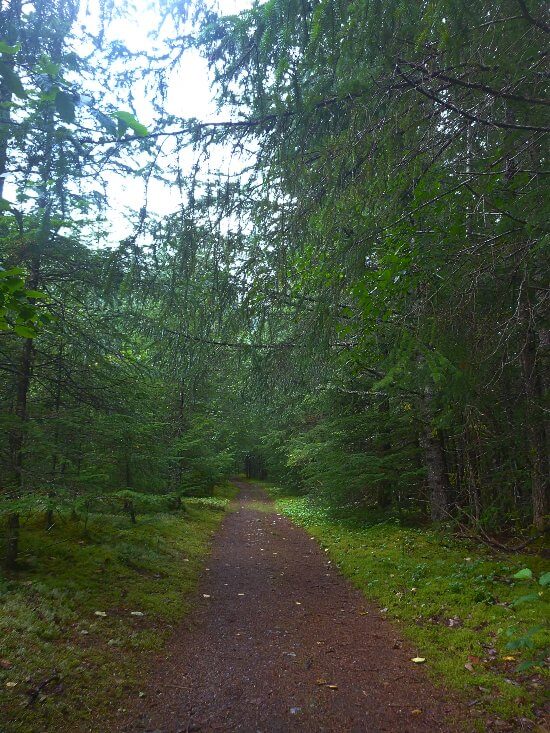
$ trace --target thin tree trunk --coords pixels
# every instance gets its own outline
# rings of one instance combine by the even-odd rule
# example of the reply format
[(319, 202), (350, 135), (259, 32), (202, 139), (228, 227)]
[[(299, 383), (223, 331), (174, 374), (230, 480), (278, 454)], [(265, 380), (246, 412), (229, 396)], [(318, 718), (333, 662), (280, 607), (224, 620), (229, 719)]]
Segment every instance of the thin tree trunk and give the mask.
[(45, 526), (47, 530), (53, 527), (54, 523), (54, 511), (52, 503), (54, 497), (54, 493), (50, 491), (48, 494), (48, 507), (45, 514)]
[(127, 488), (131, 488), (132, 484), (131, 458), (130, 446), (128, 446), (128, 451), (125, 456), (125, 480)]
[(33, 339), (25, 339), (21, 352), (16, 383), (16, 399), (14, 408), (14, 412), (17, 422), (10, 435), (11, 453), (11, 461), (14, 480), (17, 486), (21, 487), (23, 480), (23, 455), (25, 424), (27, 420), (27, 403), (28, 395), (31, 379), (34, 356)]
[(443, 521), (449, 517), (449, 485), (447, 476), (443, 446), (440, 431), (433, 428), (430, 424), (426, 424), (421, 438), (427, 471), (431, 519), (435, 522)]
[[(3, 197), (3, 192), (7, 168), (10, 136), (9, 131), (11, 120), (11, 110), (12, 92), (3, 76), (0, 85), (0, 198)], [(6, 9), (2, 9), (2, 13), (5, 17), (4, 22), (7, 32), (3, 40), (12, 46), (17, 44), (21, 20), (22, 4), (21, 0), (13, 0)], [(8, 55), (3, 58), (3, 63), (13, 72), (15, 67), (15, 56)]]
[(136, 520), (135, 509), (132, 501), (128, 499), (124, 501), (124, 508), (128, 513), (130, 517), (131, 521), (132, 524), (136, 524)]
[[(391, 483), (385, 472), (384, 465), (381, 470), (381, 478), (377, 486), (377, 505), (379, 509), (384, 510), (388, 509), (392, 503)], [(388, 456), (391, 450), (391, 445), (388, 440), (384, 440), (379, 447), (379, 455), (382, 460)], [(385, 396), (379, 407), (379, 411), (383, 418), (387, 420), (387, 416), (389, 412), (389, 400)], [(384, 429), (383, 425), (380, 429)]]
[[(7, 170), (10, 133), (12, 93), (4, 77), (0, 83), (0, 197), (3, 197), (5, 177)], [(6, 546), (4, 562), (7, 570), (15, 569), (17, 560), (19, 539), (19, 515), (16, 511), (8, 515), (6, 530)], [(22, 10), (22, 0), (13, 0), (7, 9), (2, 11), (6, 16), (7, 33), (4, 40), (12, 46), (17, 42)], [(9, 439), (12, 469), (16, 484), (20, 487), (21, 481), (22, 435), (21, 425), (11, 432)], [(27, 340), (23, 352), (23, 358), (27, 358), (29, 362), (29, 380), (32, 361), (32, 341)], [(22, 394), (19, 373), (17, 388), (15, 413), (19, 418), (18, 411)], [(7, 57), (4, 62), (13, 71), (15, 64), (15, 57)], [(26, 413), (26, 396), (28, 386), (24, 392), (25, 398), (24, 413)]]
[[(434, 426), (433, 388), (430, 382), (425, 388), (419, 402), (419, 406), (422, 423), (420, 434), (420, 442), (423, 449), (425, 464), (427, 471), (427, 480), (429, 492), (429, 500), (431, 517), (434, 522), (439, 522), (449, 518), (450, 500), (450, 485), (448, 477), (442, 436), (441, 431)], [(421, 367), (424, 361), (423, 355), (418, 355), (417, 362)]]
[(17, 562), (19, 543), (19, 526), (20, 528), (19, 514), (15, 512), (8, 514), (6, 525), (6, 541), (4, 561), (5, 570), (11, 571), (15, 570), (17, 566)]
[[(537, 366), (537, 340), (536, 335), (532, 328), (528, 327), (525, 343), (521, 353), (521, 361), (525, 393), (527, 405), (527, 436), (531, 469), (531, 491), (533, 523), (537, 529), (543, 530), (546, 522), (548, 481), (545, 428), (541, 406), (542, 396), (542, 383)], [(522, 311), (526, 321), (528, 317), (528, 305), (525, 301)]]

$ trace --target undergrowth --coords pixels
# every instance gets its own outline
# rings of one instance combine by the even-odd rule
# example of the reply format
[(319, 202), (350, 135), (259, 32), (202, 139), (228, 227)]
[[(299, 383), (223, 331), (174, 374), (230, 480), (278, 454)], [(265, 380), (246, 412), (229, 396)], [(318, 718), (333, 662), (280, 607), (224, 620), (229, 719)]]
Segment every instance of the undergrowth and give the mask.
[(544, 659), (548, 649), (549, 633), (545, 619), (549, 619), (548, 563), (534, 555), (495, 555), (484, 547), (459, 541), (449, 534), (433, 530), (404, 527), (395, 521), (372, 520), (367, 511), (356, 510), (345, 516), (335, 517), (328, 508), (309, 497), (287, 496), (283, 490), (269, 487), (278, 509), (315, 536), (332, 560), (368, 598), (376, 601), (387, 615), (401, 626), (404, 635), (412, 642), (416, 656), (423, 658), (431, 676), (466, 695), (474, 718), (479, 717), (479, 730), (485, 730), (481, 719), (488, 714), (515, 721), (534, 716), (542, 703), (545, 677)]
[[(217, 489), (213, 497), (186, 499), (179, 511), (142, 514), (134, 525), (126, 515), (93, 512), (85, 522), (59, 517), (51, 529), (45, 532), (42, 514), (29, 516), (21, 531), (20, 571), (12, 578), (0, 578), (0, 733), (52, 733), (59, 730), (105, 732), (105, 722), (123, 706), (126, 699), (137, 694), (149, 653), (161, 647), (172, 627), (190, 608), (190, 593), (195, 589), (203, 562), (209, 550), (210, 539), (236, 489), (228, 485)], [(153, 499), (140, 505), (140, 510), (155, 506)]]

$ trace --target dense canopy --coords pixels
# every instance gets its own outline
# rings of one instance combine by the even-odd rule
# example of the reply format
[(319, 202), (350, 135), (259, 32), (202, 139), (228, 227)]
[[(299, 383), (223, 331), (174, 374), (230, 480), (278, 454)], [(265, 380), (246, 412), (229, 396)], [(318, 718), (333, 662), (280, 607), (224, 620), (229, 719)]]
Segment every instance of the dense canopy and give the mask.
[[(0, 179), (3, 185), (0, 220), (0, 287), (1, 513), (7, 532), (4, 556), (9, 566), (15, 563), (21, 513), (43, 508), (50, 524), (58, 510), (92, 505), (125, 491), (188, 495), (242, 470), (283, 481), (331, 505), (366, 504), (397, 515), (451, 522), (487, 535), (545, 525), (549, 435), (544, 402), (548, 378), (547, 157), (547, 21), (544, 4), (535, 0), (409, 2), (405, 0), (267, 0), (231, 16), (204, 6), (165, 2), (155, 9), (162, 51), (130, 50), (106, 32), (111, 21), (135, 12), (122, 2), (105, 2), (92, 21), (75, 0), (8, 0), (0, 11)], [(211, 120), (180, 119), (164, 111), (167, 89), (176, 89), (190, 49), (208, 59), (221, 116)], [(129, 216), (130, 235), (115, 243), (109, 185), (123, 177), (162, 182), (160, 191), (176, 191), (180, 202), (168, 216), (157, 215), (151, 196)], [(147, 99), (149, 119), (139, 118), (139, 100)]]

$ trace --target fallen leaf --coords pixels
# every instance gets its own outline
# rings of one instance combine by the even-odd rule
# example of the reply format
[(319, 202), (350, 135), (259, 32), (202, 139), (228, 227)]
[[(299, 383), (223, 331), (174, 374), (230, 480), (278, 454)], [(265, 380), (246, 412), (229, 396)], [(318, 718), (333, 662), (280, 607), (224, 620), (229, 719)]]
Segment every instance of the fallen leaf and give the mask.
[(106, 617), (107, 615), (107, 613), (102, 611), (94, 611), (95, 615), (101, 617)]
[(302, 605), (301, 602), (296, 601), (295, 604), (298, 605)]
[(130, 613), (132, 616), (141, 617), (145, 615), (143, 612), (139, 611), (131, 611)]
[(411, 714), (416, 715), (418, 715), (422, 713), (422, 710), (420, 709), (413, 709), (411, 712)]
[(515, 657), (513, 656), (504, 656), (503, 659), (505, 661), (515, 661)]
[(338, 689), (338, 685), (334, 684), (330, 684), (326, 686), (328, 687), (326, 688), (334, 690)]
[(320, 678), (316, 680), (316, 684), (322, 686), (327, 684), (327, 681), (324, 679)]
[(0, 668), (4, 669), (8, 669), (11, 668), (12, 664), (9, 660), (4, 658), (5, 659), (0, 659)]
[(14, 688), (17, 684), (17, 682), (16, 682), (9, 681), (5, 683), (5, 686), (8, 688)]
[(474, 668), (471, 662), (467, 662), (464, 666), (465, 669), (471, 672), (474, 672)]
[(423, 663), (427, 660), (424, 658), (420, 657), (416, 657), (411, 659), (412, 662), (418, 664)]
[(243, 596), (246, 594), (242, 593), (238, 593), (238, 596)]
[(208, 598), (212, 597), (208, 594), (203, 594), (203, 597), (208, 599)]

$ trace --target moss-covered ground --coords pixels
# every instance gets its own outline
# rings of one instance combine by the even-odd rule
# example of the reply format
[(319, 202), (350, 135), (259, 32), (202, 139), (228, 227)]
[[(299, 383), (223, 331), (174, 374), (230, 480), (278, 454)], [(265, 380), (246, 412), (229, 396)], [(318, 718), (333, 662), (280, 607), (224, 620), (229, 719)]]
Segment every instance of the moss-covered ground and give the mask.
[[(521, 724), (540, 715), (547, 675), (543, 663), (548, 650), (549, 592), (547, 588), (549, 564), (536, 555), (495, 554), (482, 545), (470, 543), (451, 534), (423, 528), (408, 528), (357, 509), (337, 514), (309, 497), (286, 496), (283, 490), (268, 486), (278, 509), (315, 536), (332, 560), (368, 598), (376, 602), (412, 643), (417, 656), (426, 659), (424, 663), (433, 678), (462, 694), (470, 705), (474, 719), (479, 716), (479, 730), (487, 730), (484, 721), (488, 716)], [(513, 578), (519, 572), (524, 578)]]
[(58, 517), (54, 526), (46, 532), (43, 517), (29, 516), (21, 528), (20, 570), (11, 577), (0, 576), (0, 733), (53, 733), (57, 731), (104, 731), (101, 722), (109, 719), (130, 697), (139, 695), (150, 653), (160, 648), (170, 632), (187, 611), (215, 531), (236, 489), (230, 485), (217, 489), (213, 498), (185, 500), (181, 510), (137, 515), (137, 525), (121, 514), (91, 514), (87, 523), (66, 517)]

